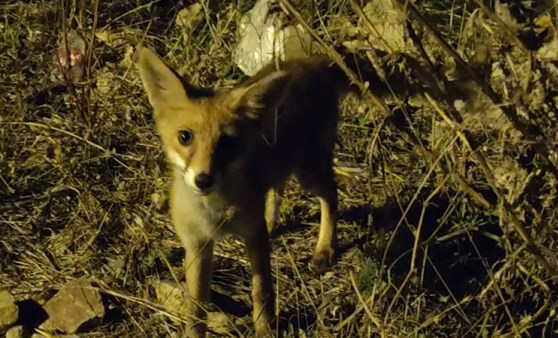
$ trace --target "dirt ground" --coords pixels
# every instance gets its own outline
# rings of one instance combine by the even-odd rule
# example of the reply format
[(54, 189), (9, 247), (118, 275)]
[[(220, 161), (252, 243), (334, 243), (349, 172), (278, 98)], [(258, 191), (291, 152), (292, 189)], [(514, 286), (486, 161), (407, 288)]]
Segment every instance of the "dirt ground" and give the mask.
[[(322, 276), (313, 273), (308, 264), (317, 239), (320, 203), (290, 183), (282, 205), (279, 232), (272, 239), (272, 262), (282, 337), (558, 337), (557, 299), (558, 205), (558, 41), (555, 4), (550, 1), (417, 1), (404, 7), (400, 0), (344, 1), (290, 1), (300, 18), (285, 6), (287, 24), (303, 21), (322, 42), (322, 52), (351, 51), (365, 57), (390, 86), (386, 94), (354, 77), (364, 94), (343, 99), (336, 164), (340, 200), (339, 235), (340, 253), (336, 265)], [(184, 319), (164, 305), (157, 293), (162, 283), (184, 283), (183, 251), (169, 221), (167, 197), (168, 178), (165, 160), (148, 103), (130, 57), (140, 40), (150, 44), (192, 82), (205, 86), (226, 86), (246, 77), (233, 61), (241, 16), (251, 9), (255, 1), (7, 1), (0, 4), (0, 286), (18, 299), (20, 322), (31, 333), (40, 323), (35, 311), (69, 281), (85, 277), (101, 292), (107, 313), (99, 322), (82, 330), (79, 337), (179, 337), (184, 331)], [(212, 302), (223, 315), (215, 336), (252, 336), (249, 269), (242, 242), (230, 237), (216, 246)], [(75, 50), (71, 61), (64, 49), (64, 37)]]

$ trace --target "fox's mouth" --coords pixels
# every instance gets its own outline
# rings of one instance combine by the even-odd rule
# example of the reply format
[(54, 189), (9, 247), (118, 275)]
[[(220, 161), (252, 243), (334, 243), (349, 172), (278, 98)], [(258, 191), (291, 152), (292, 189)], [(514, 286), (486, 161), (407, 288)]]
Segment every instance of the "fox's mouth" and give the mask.
[(192, 188), (192, 191), (197, 195), (201, 196), (205, 196), (209, 195), (212, 191), (212, 189), (207, 189), (201, 190), (196, 188)]

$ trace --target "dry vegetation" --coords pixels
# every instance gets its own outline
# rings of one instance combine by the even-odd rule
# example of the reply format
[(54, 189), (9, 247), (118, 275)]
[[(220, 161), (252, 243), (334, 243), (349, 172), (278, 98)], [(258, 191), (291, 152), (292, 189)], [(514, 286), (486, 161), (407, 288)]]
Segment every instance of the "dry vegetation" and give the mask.
[[(362, 99), (350, 96), (344, 101), (336, 168), (340, 184), (340, 257), (334, 269), (322, 276), (313, 275), (307, 264), (317, 237), (318, 205), (293, 184), (289, 189), (282, 210), (281, 233), (274, 237), (272, 258), (283, 336), (381, 337), (549, 337), (558, 335), (556, 282), (558, 262), (558, 184), (558, 44), (555, 7), (549, 2), (522, 1), (522, 7), (478, 1), (417, 1), (404, 7), (402, 0), (372, 2), (319, 0), (309, 7), (306, 1), (291, 2), (330, 53), (344, 46), (366, 57), (393, 86), (393, 94), (379, 97), (372, 87)], [(134, 46), (144, 38), (192, 80), (203, 85), (228, 85), (244, 76), (230, 59), (237, 41), (237, 23), (254, 1), (202, 1), (200, 16), (186, 16), (186, 23), (175, 23), (177, 13), (195, 1), (11, 1), (0, 4), (0, 289), (8, 289), (21, 302), (23, 323), (36, 326), (31, 299), (41, 304), (67, 281), (86, 276), (103, 292), (108, 313), (100, 325), (89, 329), (82, 337), (153, 337), (181, 335), (183, 325), (161, 307), (153, 290), (160, 280), (183, 282), (182, 249), (170, 226), (166, 196), (166, 167), (151, 113), (130, 58)], [(251, 334), (249, 276), (242, 243), (230, 238), (217, 247), (214, 303), (229, 316), (225, 337)], [(84, 73), (80, 81), (70, 81), (53, 61), (60, 38), (75, 30), (83, 36), (85, 45)]]

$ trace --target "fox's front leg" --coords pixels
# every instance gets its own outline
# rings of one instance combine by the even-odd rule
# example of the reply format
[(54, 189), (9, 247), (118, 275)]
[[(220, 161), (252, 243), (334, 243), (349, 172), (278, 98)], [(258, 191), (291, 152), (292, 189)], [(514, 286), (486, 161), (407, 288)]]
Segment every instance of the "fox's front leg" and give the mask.
[(205, 337), (206, 325), (206, 313), (203, 306), (209, 302), (210, 298), (210, 287), (212, 271), (213, 241), (208, 239), (187, 238), (185, 241), (186, 257), (184, 263), (186, 279), (186, 283), (189, 295), (188, 314), (187, 312), (188, 320), (191, 324), (187, 329), (187, 337), (198, 338)]
[(284, 184), (282, 184), (268, 190), (266, 197), (265, 212), (265, 217), (266, 225), (269, 235), (273, 234), (276, 228), (279, 212), (281, 199), (284, 191)]
[(336, 248), (337, 250), (337, 225), (336, 227), (338, 202), (337, 186), (335, 181), (333, 169), (333, 162), (329, 155), (324, 155), (325, 159), (314, 161), (324, 166), (316, 167), (306, 167), (298, 171), (297, 176), (300, 182), (306, 190), (316, 195), (320, 202), (321, 215), (319, 235), (313, 258), (313, 262), (318, 272), (323, 272), (333, 264)]
[(261, 220), (261, 224), (251, 236), (245, 240), (247, 253), (251, 264), (252, 286), (253, 316), (256, 330), (256, 335), (259, 337), (270, 336), (275, 325), (275, 303), (271, 270), (269, 237), (267, 231), (264, 220)]

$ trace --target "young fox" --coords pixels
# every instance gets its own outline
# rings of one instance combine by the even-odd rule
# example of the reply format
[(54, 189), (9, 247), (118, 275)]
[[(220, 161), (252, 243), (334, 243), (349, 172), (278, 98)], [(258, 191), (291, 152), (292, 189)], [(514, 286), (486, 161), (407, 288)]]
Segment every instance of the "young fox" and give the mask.
[(253, 317), (257, 336), (265, 336), (273, 331), (275, 316), (268, 233), (274, 230), (279, 197), (288, 178), (294, 176), (304, 189), (318, 197), (321, 207), (321, 218), (319, 235), (313, 258), (314, 264), (322, 269), (333, 263), (336, 244), (337, 189), (332, 166), (338, 119), (338, 96), (349, 85), (343, 74), (326, 56), (315, 56), (267, 66), (251, 78), (229, 89), (202, 89), (186, 82), (155, 53), (147, 47), (139, 46), (134, 57), (144, 87), (153, 110), (157, 129), (162, 140), (167, 159), (172, 169), (172, 184), (170, 190), (171, 217), (174, 227), (186, 250), (185, 266), (187, 288), (191, 296), (188, 317), (199, 319), (188, 328), (188, 335), (196, 337), (205, 336), (203, 303), (209, 301), (214, 241), (227, 234), (235, 235), (244, 240), (251, 267), (252, 283)]

